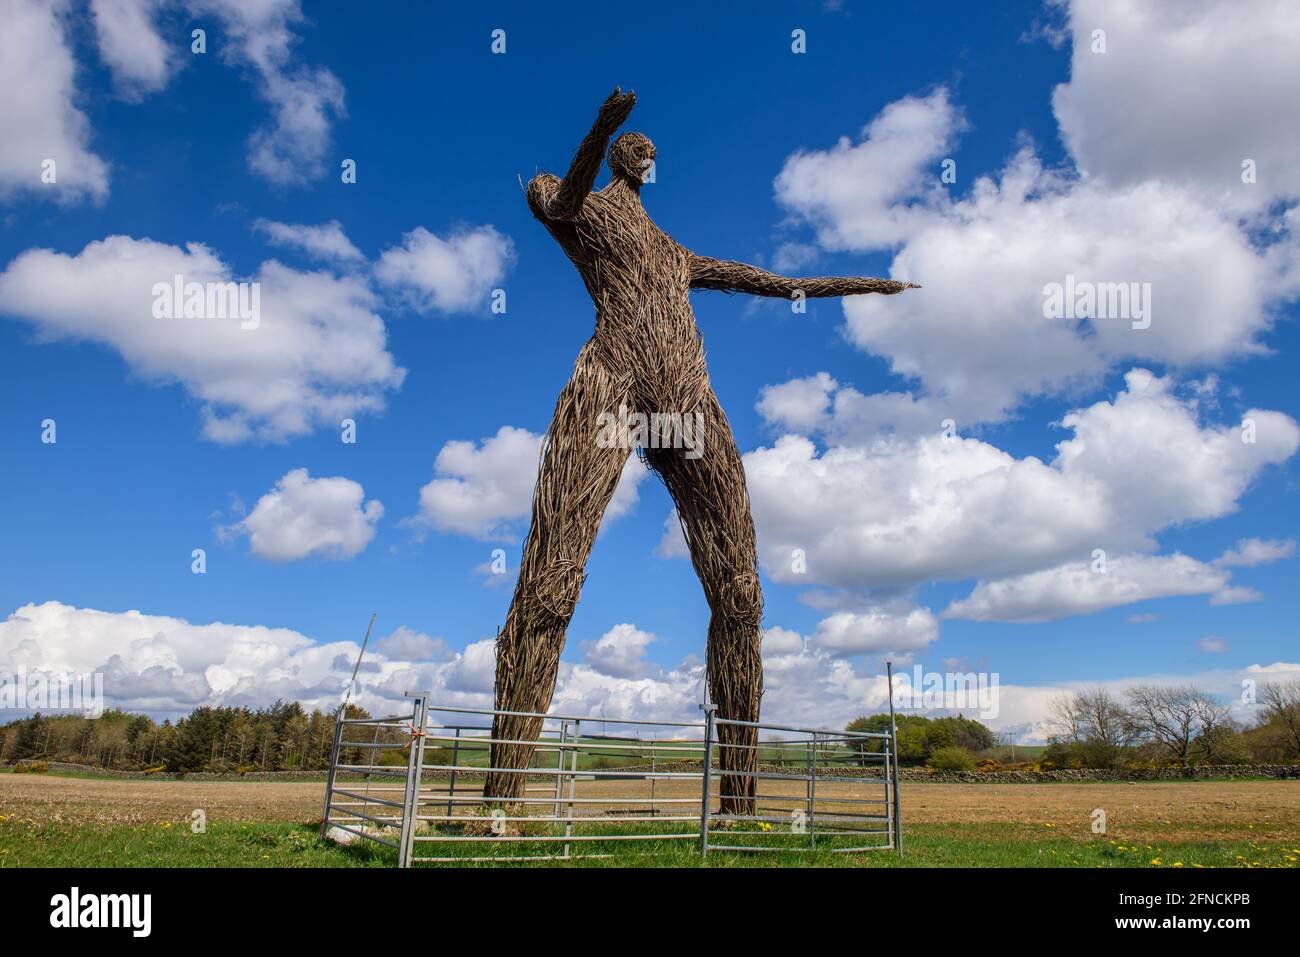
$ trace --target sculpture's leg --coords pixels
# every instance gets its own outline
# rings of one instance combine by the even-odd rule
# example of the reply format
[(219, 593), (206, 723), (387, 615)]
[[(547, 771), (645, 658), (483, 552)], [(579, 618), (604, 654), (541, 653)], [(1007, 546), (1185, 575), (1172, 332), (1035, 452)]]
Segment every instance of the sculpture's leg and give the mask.
[[(693, 563), (711, 610), (707, 655), (707, 682), (720, 718), (757, 722), (762, 691), (761, 634), (762, 596), (758, 577), (755, 535), (741, 459), (724, 412), (710, 388), (701, 406), (704, 428), (699, 458), (689, 458), (683, 449), (647, 450), (649, 465), (660, 474), (675, 501)], [(721, 810), (725, 814), (755, 814), (757, 756), (757, 729), (727, 725), (718, 726)]]
[[(602, 447), (598, 442), (600, 413), (618, 414), (620, 405), (627, 402), (627, 376), (615, 376), (600, 359), (595, 339), (580, 352), (572, 377), (560, 395), (547, 437), (534, 494), (532, 520), (525, 544), (513, 600), (497, 642), (495, 705), (498, 710), (546, 713), (553, 694), (566, 633), (583, 582), (585, 564), (607, 505), (613, 495), (630, 450), (624, 446)], [(519, 769), (527, 768), (542, 724), (541, 718), (498, 716), (493, 725), (493, 738), (526, 743), (493, 743), (489, 751), (492, 768)], [(484, 788), (485, 798), (513, 798), (523, 794), (525, 774), (502, 771), (488, 773)]]

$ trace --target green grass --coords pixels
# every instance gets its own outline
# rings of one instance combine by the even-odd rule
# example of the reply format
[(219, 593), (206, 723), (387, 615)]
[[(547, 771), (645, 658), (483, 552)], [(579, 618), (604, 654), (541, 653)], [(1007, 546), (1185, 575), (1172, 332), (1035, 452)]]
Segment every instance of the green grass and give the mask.
[(209, 823), (205, 834), (192, 834), (188, 826), (159, 824), (70, 827), (62, 824), (28, 825), (0, 822), (0, 867), (313, 867), (388, 866), (392, 859), (383, 847), (368, 842), (365, 848), (343, 850), (320, 841), (315, 828), (293, 823), (242, 824), (234, 823)]
[[(544, 866), (721, 867), (750, 866), (886, 867), (967, 866), (990, 867), (1204, 867), (1299, 866), (1300, 847), (1260, 846), (1246, 838), (1241, 840), (1147, 844), (1100, 837), (1081, 841), (1043, 833), (1043, 829), (1024, 825), (916, 825), (905, 832), (905, 857), (884, 850), (846, 856), (825, 851), (748, 854), (715, 851), (703, 862), (693, 841), (595, 842), (581, 849), (589, 853), (608, 852), (612, 857), (546, 865), (497, 863), (478, 866)], [(316, 827), (304, 824), (210, 823), (204, 834), (193, 834), (185, 824), (105, 825), (28, 824), (11, 818), (0, 822), (0, 866), (255, 867), (346, 867), (393, 866), (393, 851), (367, 841), (344, 847), (319, 841)], [(447, 845), (419, 844), (419, 854), (475, 856), (491, 852), (487, 845)], [(501, 847), (499, 854), (519, 853), (517, 847)], [(532, 845), (526, 852), (543, 853), (541, 845)]]
[[(882, 850), (845, 854), (832, 852), (826, 846), (871, 843), (871, 837), (818, 838), (819, 850), (792, 849), (808, 839), (788, 834), (767, 835), (763, 841), (793, 848), (774, 852), (711, 851), (707, 860), (701, 860), (695, 841), (584, 842), (578, 851), (589, 854), (610, 854), (608, 858), (541, 864), (480, 863), (469, 866), (592, 866), (677, 867), (720, 866), (913, 867), (958, 866), (981, 867), (1194, 867), (1300, 866), (1300, 847), (1263, 847), (1250, 840), (1187, 842), (1129, 842), (1101, 837), (1081, 841), (1046, 833), (1040, 826), (1004, 824), (974, 825), (933, 824), (912, 826), (904, 832), (905, 854)], [(490, 846), (429, 842), (417, 842), (417, 856), (483, 856), (493, 852)], [(717, 843), (738, 844), (753, 843), (752, 836), (715, 832), (710, 840)], [(502, 856), (521, 853), (517, 847), (504, 846), (497, 851)], [(536, 845), (528, 850), (541, 854), (548, 845)], [(616, 834), (621, 828), (611, 823), (606, 830)]]

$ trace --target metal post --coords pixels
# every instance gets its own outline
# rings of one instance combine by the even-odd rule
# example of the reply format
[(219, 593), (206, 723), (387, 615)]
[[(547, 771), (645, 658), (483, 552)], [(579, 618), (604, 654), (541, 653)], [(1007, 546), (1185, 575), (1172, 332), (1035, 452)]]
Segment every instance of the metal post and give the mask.
[(456, 727), (454, 737), (451, 767), (446, 815), (448, 819), (445, 826), (450, 827), (454, 814), (457, 774), (460, 735), (462, 728)]
[(805, 815), (804, 824), (807, 829), (811, 831), (812, 825), (814, 792), (812, 782), (812, 754), (805, 739), (805, 772), (806, 778), (805, 785)]
[[(423, 775), (428, 726), (429, 706), (428, 697), (421, 697), (419, 704), (419, 719), (418, 728), (421, 732), (414, 744), (416, 750), (414, 782), (414, 790), (411, 800), (411, 826), (410, 844), (413, 849), (415, 833), (419, 825), (419, 817), (420, 801), (423, 784)], [(408, 852), (408, 865), (412, 853)]]
[(889, 848), (894, 848), (896, 840), (894, 826), (894, 816), (893, 811), (895, 800), (892, 784), (892, 763), (891, 759), (892, 737), (884, 743), (882, 750), (883, 756), (883, 774), (885, 797), (885, 806), (886, 828)]
[(370, 800), (370, 789), (373, 777), (372, 773), (377, 767), (376, 762), (380, 759), (377, 754), (381, 724), (377, 722), (374, 725), (374, 732), (371, 747), (367, 752), (364, 793), (366, 802)]
[[(578, 764), (578, 753), (580, 745), (580, 721), (576, 720), (573, 722), (572, 745), (571, 752), (568, 803), (565, 827), (565, 837), (571, 837), (573, 833), (573, 812)], [(566, 842), (564, 853), (566, 859), (571, 856), (571, 845)]]
[(567, 720), (561, 719), (557, 747), (557, 771), (554, 789), (553, 817), (558, 819), (560, 815), (561, 800), (563, 793), (563, 773), (566, 755), (564, 747), (566, 740), (568, 725)]
[(656, 791), (656, 786), (657, 780), (654, 776), (656, 769), (656, 755), (655, 744), (652, 739), (651, 746), (651, 769), (650, 767), (651, 774), (650, 787), (651, 785), (650, 808), (651, 816), (657, 816)]
[(705, 742), (702, 777), (700, 850), (702, 856), (707, 857), (708, 849), (708, 834), (710, 815), (711, 770), (715, 724), (716, 704), (700, 705), (706, 716), (705, 727)]
[(903, 855), (903, 844), (899, 795), (899, 773), (898, 746), (894, 702), (894, 691), (892, 681), (892, 662), (887, 662), (887, 678), (889, 697), (890, 729), (890, 743), (893, 750), (893, 806), (891, 810), (893, 816), (896, 845), (899, 856)]
[(812, 738), (812, 748), (811, 771), (809, 786), (809, 821), (810, 849), (815, 849), (816, 826), (815, 821), (816, 782), (817, 770), (817, 751), (819, 743), (819, 733), (814, 730)]
[(366, 630), (356, 663), (345, 693), (344, 700), (339, 710), (339, 716), (345, 716), (347, 706), (356, 683), (357, 675), (363, 659), (377, 614), (373, 612)]
[(402, 812), (402, 823), (398, 847), (398, 868), (406, 868), (410, 866), (418, 813), (420, 789), (422, 784), (423, 758), (426, 723), (426, 696), (414, 696), (414, 711), (412, 717), (412, 738), (409, 748), (405, 795)]
[(344, 726), (339, 719), (336, 724), (331, 752), (330, 762), (327, 775), (327, 784), (325, 792), (324, 808), (320, 834), (321, 839), (325, 839), (328, 831), (333, 789), (336, 777), (336, 770), (338, 763), (341, 737)]

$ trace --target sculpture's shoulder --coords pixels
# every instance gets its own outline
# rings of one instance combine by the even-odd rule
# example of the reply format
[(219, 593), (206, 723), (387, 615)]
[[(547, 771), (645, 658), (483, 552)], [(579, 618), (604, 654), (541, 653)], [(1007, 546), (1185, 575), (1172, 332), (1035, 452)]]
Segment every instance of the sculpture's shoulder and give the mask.
[(553, 174), (543, 172), (536, 175), (527, 183), (526, 194), (528, 203), (530, 208), (538, 218), (544, 218), (546, 206), (559, 190), (561, 183), (561, 178)]

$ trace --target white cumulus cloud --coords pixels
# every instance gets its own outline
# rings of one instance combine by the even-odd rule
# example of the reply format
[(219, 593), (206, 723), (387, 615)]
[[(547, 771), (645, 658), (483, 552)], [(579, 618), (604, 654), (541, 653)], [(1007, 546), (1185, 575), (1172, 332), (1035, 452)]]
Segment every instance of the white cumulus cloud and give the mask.
[(762, 389), (756, 407), (761, 416), (770, 423), (791, 431), (809, 433), (823, 429), (829, 420), (831, 399), (839, 385), (828, 373), (819, 372), (811, 376), (793, 379), (781, 384), (767, 386)]
[(294, 30), (305, 22), (300, 0), (187, 0), (191, 14), (215, 16), (224, 33), (220, 54), (228, 61), (252, 72), (260, 96), (271, 108), (272, 120), (249, 136), (249, 167), (272, 182), (283, 185), (304, 183), (321, 175), (326, 170), (326, 157), (331, 143), (333, 122), (345, 115), (345, 93), (343, 85), (328, 68), (310, 66), (300, 60), (294, 49), (300, 38)]
[(91, 0), (90, 4), (100, 56), (112, 72), (118, 90), (127, 100), (136, 100), (165, 87), (176, 67), (177, 44), (169, 45), (158, 32), (157, 19), (169, 0)]
[[(792, 434), (744, 456), (764, 570), (777, 582), (859, 588), (905, 588), (935, 580), (1000, 579), (1085, 560), (1099, 547), (1113, 554), (1153, 551), (1156, 533), (1176, 523), (1217, 518), (1234, 512), (1242, 495), (1267, 466), (1289, 460), (1300, 443), (1300, 425), (1282, 413), (1253, 409), (1247, 414), (1257, 421), (1257, 442), (1243, 442), (1240, 427), (1200, 422), (1196, 402), (1176, 396), (1172, 381), (1139, 369), (1129, 372), (1123, 392), (1065, 415), (1061, 424), (1069, 432), (1051, 461), (1013, 455), (977, 439), (931, 433), (833, 445), (822, 451), (807, 437)], [(789, 558), (795, 548), (806, 553), (806, 572), (796, 575)]]
[(401, 659), (414, 661), (446, 659), (450, 653), (444, 640), (402, 625), (389, 634), (375, 641), (373, 646), (375, 651), (390, 659)]
[(375, 536), (377, 524), (385, 510), (378, 500), (365, 501), (363, 486), (344, 477), (311, 478), (306, 468), (291, 470), (279, 480), (274, 488), (261, 497), (247, 517), (226, 530), (229, 534), (246, 535), (253, 554), (270, 561), (285, 562), (316, 556), (340, 559), (350, 558), (361, 552)]
[[(1070, 82), (1058, 86), (1052, 103), (1073, 166), (1045, 169), (1033, 144), (1023, 139), (1002, 169), (981, 176), (959, 165), (956, 183), (943, 187), (938, 176), (965, 124), (946, 89), (889, 103), (856, 140), (793, 153), (774, 182), (778, 200), (812, 228), (821, 247), (839, 251), (895, 250), (892, 274), (925, 286), (900, 297), (849, 297), (844, 303), (847, 336), (861, 349), (884, 358), (911, 390), (860, 398), (855, 412), (861, 422), (886, 431), (934, 428), (938, 419), (952, 417), (964, 427), (1005, 418), (1026, 400), (1096, 387), (1104, 373), (1126, 363), (1161, 363), (1187, 370), (1258, 353), (1281, 305), (1300, 293), (1300, 211), (1283, 207), (1300, 197), (1300, 106), (1290, 94), (1300, 23), (1283, 0), (1127, 3), (1122, 0), (1075, 0), (1068, 5), (1074, 47)], [(1148, 317), (1045, 319), (1044, 288), (1071, 277), (1082, 283), (1149, 284)], [(1107, 30), (1107, 53), (1091, 53), (1091, 32)], [(1240, 182), (1246, 158), (1258, 164), (1257, 184)]]
[[(1300, 19), (1289, 0), (1197, 0), (1150, 0), (1136, 4), (1121, 0), (1070, 0), (1067, 10), (1073, 44), (1069, 81), (1057, 87), (1051, 100), (1064, 140), (1084, 174), (1121, 184), (1168, 178), (1193, 185), (1231, 208), (1260, 208), (1279, 199), (1300, 199), (1300, 103), (1292, 93), (1300, 86)], [(1106, 31), (1106, 54), (1091, 53), (1091, 33), (1100, 27)], [(1254, 184), (1242, 183), (1242, 162), (1253, 158), (1258, 175)]]
[(288, 224), (259, 218), (254, 224), (254, 228), (266, 235), (268, 242), (278, 246), (297, 249), (317, 259), (348, 264), (363, 260), (364, 256), (345, 234), (340, 223), (336, 220), (319, 225)]
[(945, 610), (944, 617), (983, 621), (1040, 622), (1077, 614), (1087, 614), (1138, 601), (1182, 595), (1212, 594), (1223, 588), (1229, 577), (1228, 573), (1180, 554), (1157, 556), (1130, 554), (1107, 559), (1102, 572), (1091, 562), (1075, 562), (1011, 578), (979, 583), (968, 597), (954, 602)]
[(1247, 538), (1241, 540), (1215, 560), (1215, 564), (1225, 566), (1253, 567), (1292, 557), (1295, 553), (1296, 543), (1294, 539), (1273, 539)]
[[(281, 698), (332, 711), (341, 703), (360, 649), (355, 639), (316, 641), (292, 629), (216, 622), (204, 624), (137, 611), (111, 612), (52, 602), (23, 605), (0, 624), (0, 660), (30, 672), (104, 674), (105, 706), (175, 718), (200, 705), (264, 707)], [(351, 700), (379, 716), (410, 711), (405, 691), (429, 690), (436, 706), (490, 708), (495, 662), (493, 639), (474, 640), (461, 651), (443, 652), (412, 628), (399, 628), (391, 645), (385, 639), (370, 647)], [(855, 717), (888, 708), (886, 677), (777, 628), (781, 633), (782, 651), (765, 655), (764, 721), (813, 727), (840, 727)], [(674, 667), (659, 668), (650, 664), (636, 677), (606, 674), (586, 663), (562, 662), (551, 710), (556, 713), (698, 723), (704, 694), (704, 667), (690, 657)], [(1036, 730), (1049, 722), (1051, 701), (1063, 690), (1103, 683), (1117, 691), (1130, 684), (1157, 681), (1192, 681), (1236, 701), (1242, 678), (1276, 681), (1300, 676), (1300, 663), (1272, 662), (1182, 676), (1113, 678), (1102, 682), (1072, 679), (1036, 686), (998, 685), (997, 716), (987, 721), (995, 729), (1009, 729), (1028, 743), (1043, 743)]]
[(821, 621), (810, 640), (816, 646), (838, 655), (852, 655), (870, 653), (889, 653), (903, 656), (922, 651), (939, 636), (939, 625), (935, 616), (926, 608), (914, 608), (902, 614), (882, 608), (862, 612), (844, 611), (836, 613)]
[[(106, 706), (174, 718), (200, 705), (266, 707), (278, 699), (298, 701), (308, 708), (335, 709), (341, 704), (361, 647), (356, 639), (317, 641), (293, 629), (214, 622), (205, 624), (137, 611), (113, 612), (49, 601), (21, 606), (0, 624), (0, 659), (9, 667), (60, 675), (101, 673)], [(490, 701), (494, 641), (487, 638), (458, 652), (430, 655), (427, 644), (411, 645), (407, 635), (405, 644), (379, 642), (368, 650), (351, 700), (377, 715), (409, 711), (406, 691), (433, 689), (440, 704), (480, 706)]]
[[(70, 7), (66, 0), (10, 0), (5, 5), (0, 40), (0, 88), (6, 91), (0, 103), (0, 201), (17, 194), (47, 196), (65, 202), (88, 197), (99, 202), (108, 195), (109, 166), (90, 149), (90, 124), (76, 102), (75, 76), (76, 68), (64, 21)], [(54, 160), (55, 183), (42, 182), (43, 163)]]
[(407, 296), (418, 310), (448, 313), (487, 310), (489, 292), (500, 283), (516, 257), (511, 239), (488, 225), (470, 229), (457, 229), (443, 239), (421, 226), (405, 234), (401, 246), (383, 251), (373, 271), (379, 282)]
[(219, 442), (282, 441), (324, 427), (337, 428), (341, 418), (384, 409), (386, 393), (401, 386), (405, 373), (386, 349), (386, 329), (375, 296), (363, 280), (320, 272), (302, 272), (268, 259), (248, 281), (260, 283), (260, 320), (256, 328), (242, 328), (238, 319), (159, 319), (153, 313), (155, 283), (171, 284), (179, 274), (186, 282), (223, 283), (239, 280), (213, 250), (199, 243), (177, 246), (125, 236), (111, 236), (71, 255), (48, 249), (31, 249), (17, 256), (0, 275), (0, 311), (32, 323), (43, 340), (72, 339), (102, 343), (116, 350), (139, 377), (161, 384), (179, 383), (202, 404), (205, 437)]
[(828, 150), (800, 150), (788, 158), (775, 184), (778, 199), (814, 224), (821, 246), (836, 250), (888, 247), (911, 236), (921, 223), (934, 218), (930, 203), (940, 201), (945, 188), (938, 179), (933, 161), (948, 151), (966, 123), (942, 86), (926, 97), (909, 96), (892, 102), (862, 130), (857, 144), (843, 136)]
[(584, 645), (585, 662), (596, 671), (613, 677), (632, 678), (640, 677), (647, 669), (648, 664), (645, 660), (646, 648), (657, 639), (655, 635), (637, 628), (628, 622), (615, 625), (598, 639)]
[[(503, 425), (496, 434), (479, 442), (456, 440), (444, 444), (434, 462), (435, 477), (420, 490), (420, 512), (417, 520), (438, 530), (488, 540), (510, 540), (516, 537), (521, 523), (530, 513), (543, 436), (523, 429)], [(636, 456), (629, 456), (604, 517), (602, 527), (630, 511), (639, 499), (638, 486), (648, 473)]]

